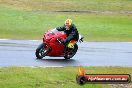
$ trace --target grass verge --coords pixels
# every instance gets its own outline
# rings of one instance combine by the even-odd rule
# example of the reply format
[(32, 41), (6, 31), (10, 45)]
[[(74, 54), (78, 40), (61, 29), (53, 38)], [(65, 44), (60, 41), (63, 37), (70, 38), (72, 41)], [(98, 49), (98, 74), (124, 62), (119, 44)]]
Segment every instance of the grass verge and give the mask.
[[(132, 15), (127, 13), (118, 13), (119, 10), (120, 11), (131, 11), (132, 8), (131, 5), (132, 2), (129, 0), (105, 0), (101, 1), (99, 0), (95, 0), (93, 1), (89, 0), (89, 2), (86, 0), (82, 1), (78, 0), (72, 0), (73, 3), (69, 4), (69, 8), (73, 8), (71, 9), (66, 8), (71, 11), (73, 10), (77, 10), (81, 11), (85, 10), (100, 11), (107, 11), (108, 9), (108, 13), (79, 13), (73, 12), (69, 13), (59, 12), (53, 12), (51, 11), (61, 10), (65, 11), (65, 8), (59, 9), (64, 4), (65, 6), (72, 1), (68, 0), (63, 1), (57, 0), (53, 1), (49, 0), (38, 0), (40, 1), (32, 0), (27, 2), (27, 0), (21, 0), (17, 1), (11, 0), (2, 0), (0, 3), (0, 38), (19, 39), (41, 39), (44, 32), (48, 30), (49, 29), (64, 25), (64, 23), (65, 19), (69, 18), (73, 19), (73, 20), (77, 27), (79, 32), (85, 37), (85, 41), (127, 41), (132, 41)], [(113, 11), (110, 14), (109, 11)], [(113, 13), (113, 12), (117, 12), (117, 13)]]
[[(87, 88), (108, 88), (111, 86), (104, 84), (87, 84), (83, 86), (76, 84), (76, 79), (75, 79), (78, 72), (78, 67), (72, 67), (54, 68), (50, 67), (46, 68), (36, 67), (37, 68), (25, 67), (9, 67), (7, 68), (0, 68), (0, 87), (3, 88), (63, 88), (82, 88), (80, 87)], [(128, 74), (132, 75), (132, 67), (85, 67), (87, 73), (90, 74)]]
[(95, 10), (93, 11), (131, 11), (132, 9), (132, 1), (130, 0), (82, 0), (84, 1), (80, 0), (53, 0), (55, 1), (51, 0), (1, 0), (0, 3), (8, 6), (12, 6), (18, 9), (26, 10), (31, 11), (39, 11), (37, 10), (42, 11), (87, 11), (87, 10), (91, 11)]

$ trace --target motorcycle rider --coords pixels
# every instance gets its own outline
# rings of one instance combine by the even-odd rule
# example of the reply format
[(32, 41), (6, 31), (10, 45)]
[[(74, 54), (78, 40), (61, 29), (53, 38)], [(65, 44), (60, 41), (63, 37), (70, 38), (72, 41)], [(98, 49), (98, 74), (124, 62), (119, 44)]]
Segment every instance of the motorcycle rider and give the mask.
[[(64, 31), (65, 34), (66, 32), (67, 38), (63, 40), (58, 39), (61, 44), (67, 45), (68, 48), (74, 48), (74, 46), (78, 40), (79, 38), (79, 34), (77, 29), (75, 25), (73, 24), (71, 19), (68, 19), (64, 22), (66, 23), (62, 26), (54, 28), (56, 29), (51, 30), (52, 32), (63, 31)], [(71, 40), (72, 40), (72, 41), (71, 42)]]

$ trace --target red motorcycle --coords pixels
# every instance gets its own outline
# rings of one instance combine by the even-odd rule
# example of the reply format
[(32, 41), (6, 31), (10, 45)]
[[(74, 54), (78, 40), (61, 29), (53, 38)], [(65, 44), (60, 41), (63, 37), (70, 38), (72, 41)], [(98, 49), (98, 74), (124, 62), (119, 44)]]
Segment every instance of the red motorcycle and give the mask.
[[(37, 49), (36, 50), (36, 54), (35, 52), (37, 59), (41, 59), (46, 56), (55, 57), (64, 57), (65, 59), (69, 59), (73, 57), (76, 53), (78, 49), (78, 45), (76, 43), (73, 48), (67, 48), (69, 47), (64, 48), (66, 47), (62, 44), (61, 44), (59, 40), (61, 39), (62, 40), (67, 38), (67, 35), (61, 32), (58, 32), (54, 33), (50, 31), (49, 31), (45, 33), (43, 37), (43, 43), (39, 45)], [(80, 41), (79, 39), (80, 43), (82, 41), (83, 43), (83, 37), (81, 37)]]

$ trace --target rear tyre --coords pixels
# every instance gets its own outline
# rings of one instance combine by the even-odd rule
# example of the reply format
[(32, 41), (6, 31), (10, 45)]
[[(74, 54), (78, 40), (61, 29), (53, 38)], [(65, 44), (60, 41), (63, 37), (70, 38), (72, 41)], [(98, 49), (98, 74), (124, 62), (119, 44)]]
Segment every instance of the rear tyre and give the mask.
[(45, 44), (43, 43), (41, 44), (40, 44), (36, 50), (35, 54), (36, 54), (37, 59), (41, 59), (46, 56), (48, 51), (45, 49)]
[(65, 54), (64, 58), (67, 60), (73, 57), (76, 53), (78, 49), (78, 45), (76, 44), (75, 43), (73, 50), (72, 48), (68, 48), (68, 50), (66, 50), (66, 54)]

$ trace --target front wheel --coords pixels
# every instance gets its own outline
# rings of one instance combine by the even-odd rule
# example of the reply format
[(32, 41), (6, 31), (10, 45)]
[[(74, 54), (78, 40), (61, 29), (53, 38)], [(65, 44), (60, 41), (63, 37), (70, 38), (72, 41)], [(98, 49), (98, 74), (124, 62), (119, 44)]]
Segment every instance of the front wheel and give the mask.
[(69, 48), (67, 47), (66, 53), (64, 57), (65, 59), (69, 59), (73, 57), (76, 53), (78, 49), (78, 45), (76, 44), (75, 43), (74, 48)]
[(48, 49), (47, 51), (46, 46), (43, 42), (42, 44), (40, 44), (36, 50), (35, 54), (36, 54), (37, 59), (41, 59), (47, 55), (48, 53)]

